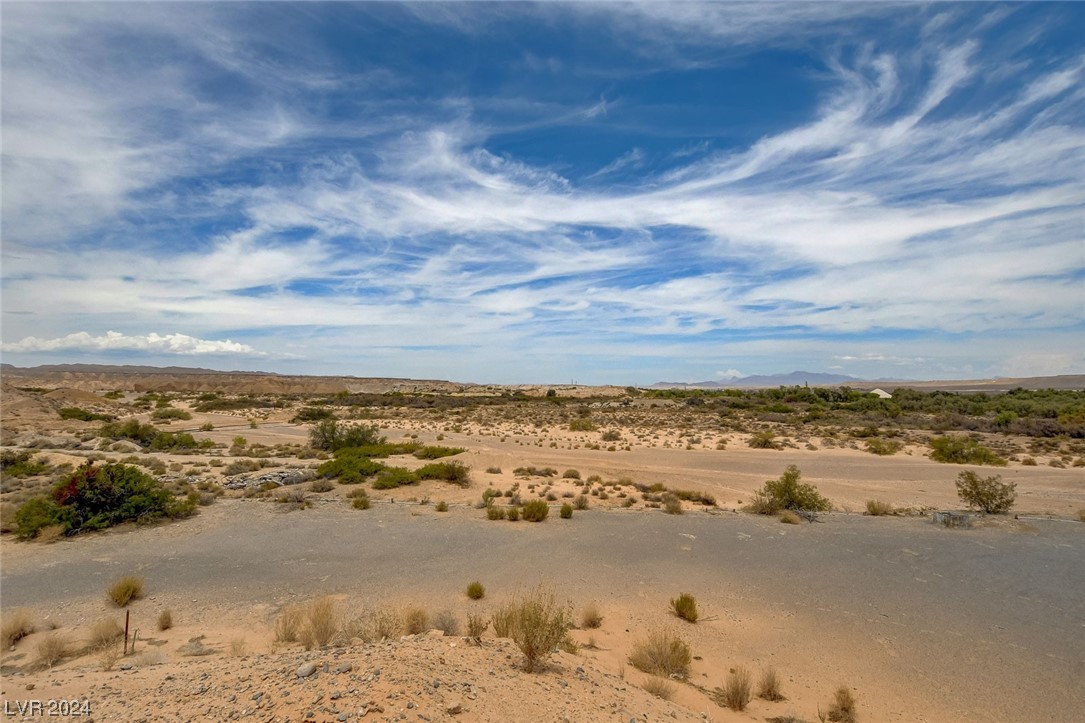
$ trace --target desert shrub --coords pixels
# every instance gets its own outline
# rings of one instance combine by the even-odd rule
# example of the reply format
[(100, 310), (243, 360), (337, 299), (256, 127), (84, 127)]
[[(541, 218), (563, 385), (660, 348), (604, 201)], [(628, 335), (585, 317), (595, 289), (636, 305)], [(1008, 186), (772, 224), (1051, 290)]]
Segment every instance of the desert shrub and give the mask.
[(831, 503), (818, 492), (815, 486), (800, 482), (801, 473), (797, 466), (789, 465), (781, 477), (776, 480), (766, 481), (762, 489), (754, 493), (754, 499), (750, 506), (751, 511), (761, 514), (774, 514), (782, 509), (797, 510), (824, 511), (831, 509)]
[(772, 701), (781, 701), (785, 699), (781, 691), (779, 676), (774, 668), (770, 667), (763, 671), (758, 684), (757, 696), (765, 700)]
[(684, 501), (689, 501), (699, 503), (708, 506), (714, 506), (717, 504), (714, 496), (710, 494), (692, 490), (683, 490), (680, 489), (671, 491), (677, 498)]
[(316, 493), (321, 493), (331, 491), (334, 487), (333, 483), (326, 479), (316, 479), (311, 482), (309, 488), (310, 491)]
[(152, 413), (152, 419), (157, 420), (181, 420), (185, 421), (193, 419), (191, 413), (181, 409), (169, 407), (157, 409)]
[(436, 462), (423, 466), (416, 471), (417, 478), (425, 480), (439, 480), (448, 482), (467, 488), (470, 484), (470, 467), (459, 461), (451, 462)]
[(946, 463), (1000, 466), (1005, 466), (1007, 461), (988, 448), (969, 437), (957, 436), (934, 437), (930, 441), (932, 451), (929, 456), (933, 460)]
[(482, 583), (478, 581), (473, 581), (466, 587), (466, 593), (469, 598), (473, 600), (477, 600), (482, 599), (485, 595), (485, 589)]
[(214, 430), (214, 425), (210, 422), (206, 422), (200, 426), (200, 430), (205, 432), (209, 432)]
[(414, 456), (419, 459), (423, 459), (430, 460), (460, 454), (467, 450), (463, 448), (442, 446), (425, 446), (414, 452)]
[(102, 414), (92, 413), (77, 407), (67, 407), (59, 409), (59, 414), (62, 419), (68, 420), (91, 421), (113, 421), (114, 417), (107, 414)]
[(676, 616), (691, 623), (696, 623), (699, 617), (695, 597), (687, 593), (681, 593), (678, 597), (670, 601), (671, 608)]
[(416, 473), (407, 469), (394, 467), (384, 469), (378, 474), (372, 485), (374, 489), (381, 490), (397, 488), (401, 486), (416, 484), (419, 479)]
[(834, 698), (828, 709), (828, 720), (837, 723), (855, 723), (857, 720), (857, 702), (850, 689), (845, 686), (841, 686), (834, 692)]
[(378, 473), (385, 469), (385, 465), (362, 455), (353, 453), (356, 448), (344, 448), (337, 451), (334, 459), (323, 462), (316, 469), (316, 475), (328, 478), (337, 478), (340, 484), (358, 484), (368, 477)]
[(257, 471), (261, 469), (260, 462), (254, 459), (242, 458), (230, 462), (223, 470), (223, 474), (227, 476), (233, 476)]
[(531, 672), (552, 653), (565, 636), (571, 618), (566, 607), (558, 604), (552, 592), (539, 588), (519, 599), (504, 605), (494, 617), (495, 633), (498, 629), (498, 618), (502, 620), (501, 626), (518, 646), (526, 659), (526, 671)]
[(46, 636), (38, 642), (35, 649), (36, 651), (39, 665), (50, 668), (62, 661), (70, 653), (70, 647), (68, 641), (61, 633), (53, 632)]
[(533, 466), (516, 467), (513, 472), (516, 476), (531, 477), (535, 476), (550, 477), (557, 475), (557, 470), (549, 467), (540, 469)]
[(359, 495), (352, 498), (351, 506), (355, 509), (364, 510), (370, 509), (371, 505), (371, 501), (369, 497), (363, 494), (364, 495)]
[(749, 447), (757, 449), (771, 449), (778, 450), (782, 448), (779, 443), (775, 441), (775, 435), (770, 431), (762, 431), (751, 436), (747, 443)]
[(306, 618), (305, 611), (302, 607), (295, 605), (284, 608), (275, 621), (274, 632), (276, 642), (290, 643), (297, 642)]
[(304, 626), (298, 633), (299, 638), (306, 648), (315, 647), (322, 647), (329, 644), (340, 630), (340, 617), (335, 600), (330, 596), (323, 596), (313, 600), (304, 608), (303, 613)]
[(570, 519), (573, 514), (573, 506), (568, 503), (564, 503), (561, 507), (559, 512), (561, 519)]
[(876, 455), (885, 456), (889, 456), (897, 453), (902, 449), (903, 445), (900, 441), (877, 438), (871, 438), (866, 441), (865, 445), (866, 451)]
[(96, 467), (91, 461), (75, 470), (53, 487), (48, 496), (33, 498), (22, 505), (16, 513), (17, 534), (23, 539), (34, 538), (42, 528), (53, 525), (61, 525), (65, 534), (73, 534), (85, 530), (103, 529), (126, 521), (147, 522), (163, 518), (176, 518), (191, 515), (195, 510), (195, 505), (178, 500), (155, 479), (132, 466), (117, 463)]
[(575, 469), (567, 469), (562, 475), (562, 479), (582, 479), (579, 471)]
[(883, 516), (893, 514), (894, 510), (893, 506), (886, 502), (878, 500), (868, 500), (866, 503), (866, 514), (873, 516)]
[(580, 494), (574, 501), (574, 505), (575, 509), (582, 511), (588, 509), (589, 505), (589, 499), (586, 495)]
[(689, 646), (675, 633), (660, 629), (649, 632), (646, 638), (636, 641), (629, 659), (630, 663), (643, 672), (663, 676), (688, 677), (692, 655)]
[(89, 636), (89, 646), (95, 649), (99, 649), (110, 646), (124, 635), (124, 629), (117, 621), (112, 618), (102, 618), (95, 623), (92, 627)]
[(423, 608), (415, 606), (407, 608), (404, 612), (404, 628), (408, 634), (419, 634), (429, 630), (429, 616)]
[(794, 511), (785, 509), (780, 511), (779, 516), (780, 523), (796, 525), (801, 523), (801, 518)]
[(446, 635), (451, 636), (459, 635), (460, 629), (459, 623), (451, 611), (447, 610), (442, 610), (435, 614), (431, 622), (432, 628), (443, 631)]
[(334, 415), (332, 411), (325, 407), (313, 407), (309, 406), (300, 409), (291, 420), (295, 423), (318, 422), (326, 420), (334, 420)]
[(522, 513), (524, 520), (534, 522), (539, 522), (543, 521), (547, 518), (549, 511), (549, 507), (545, 500), (537, 499), (526, 502), (523, 506)]
[(662, 496), (664, 510), (667, 514), (678, 515), (683, 513), (681, 502), (677, 496), (669, 492)]
[(143, 595), (144, 582), (141, 577), (131, 575), (122, 577), (113, 583), (109, 588), (107, 592), (109, 598), (113, 603), (119, 607), (125, 607), (133, 600), (140, 599)]
[(580, 622), (582, 628), (589, 629), (599, 628), (602, 623), (602, 616), (596, 603), (590, 602), (582, 609)]
[(310, 431), (309, 438), (309, 446), (315, 449), (334, 451), (344, 448), (355, 447), (363, 447), (369, 445), (381, 445), (386, 442), (386, 438), (379, 435), (379, 428), (375, 425), (354, 425), (342, 424), (334, 419), (323, 419), (316, 423)]
[(169, 609), (165, 609), (160, 612), (156, 622), (158, 630), (163, 631), (167, 630), (173, 627), (173, 620), (171, 611)]
[(41, 458), (34, 458), (32, 452), (23, 450), (19, 451), (5, 450), (0, 455), (0, 469), (5, 477), (19, 478), (44, 474), (49, 471), (49, 465)]
[(971, 507), (978, 508), (988, 514), (994, 514), (1006, 512), (1014, 504), (1016, 497), (1015, 482), (1002, 483), (1001, 474), (983, 478), (971, 471), (965, 471), (958, 474), (956, 485), (959, 497)]
[(621, 440), (621, 435), (618, 431), (614, 430), (608, 430), (601, 433), (601, 441), (608, 442), (613, 442)]
[(3, 641), (3, 646), (5, 650), (9, 648), (23, 638), (33, 633), (35, 629), (30, 613), (26, 610), (21, 609), (5, 613), (0, 630), (0, 637)]
[(520, 519), (520, 509), (514, 506), (508, 508), (506, 512), (506, 518), (510, 521), (516, 522)]
[(664, 678), (654, 675), (644, 681), (641, 687), (652, 695), (660, 698), (664, 700), (671, 700), (676, 691), (676, 687)]
[(504, 520), (506, 516), (506, 512), (504, 508), (493, 505), (488, 505), (486, 508), (487, 519), (493, 521)]
[(731, 670), (729, 675), (723, 687), (715, 690), (715, 697), (717, 704), (739, 712), (744, 711), (752, 697), (751, 690), (752, 689), (750, 672), (745, 668), (740, 666)]
[(489, 619), (474, 613), (468, 614), (467, 632), (470, 637), (477, 638), (481, 637), (489, 625)]
[(491, 474), (501, 474), (502, 471), (500, 467), (493, 466), (486, 468), (486, 473)]
[(447, 512), (449, 508), (448, 503), (442, 500), (436, 504), (435, 509), (438, 512)]
[(591, 431), (595, 430), (595, 425), (591, 419), (587, 418), (579, 418), (569, 421), (569, 431)]

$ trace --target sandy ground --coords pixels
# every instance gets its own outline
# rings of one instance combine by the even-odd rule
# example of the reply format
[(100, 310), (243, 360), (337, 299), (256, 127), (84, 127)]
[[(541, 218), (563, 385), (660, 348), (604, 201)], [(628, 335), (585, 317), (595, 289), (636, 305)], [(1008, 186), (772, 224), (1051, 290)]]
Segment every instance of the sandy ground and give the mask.
[[(345, 499), (349, 486), (309, 495), (313, 508), (286, 513), (271, 500), (226, 496), (190, 520), (149, 528), (128, 527), (46, 545), (0, 538), (0, 603), (5, 617), (26, 608), (40, 629), (0, 656), (0, 692), (7, 717), (18, 719), (17, 700), (91, 699), (94, 718), (106, 720), (573, 720), (763, 720), (792, 715), (812, 723), (840, 684), (855, 690), (863, 721), (1077, 721), (1085, 699), (1085, 525), (1071, 520), (1085, 505), (1085, 472), (1049, 466), (1060, 454), (1031, 451), (1038, 464), (979, 470), (1017, 482), (1017, 514), (958, 531), (932, 525), (922, 511), (960, 507), (952, 480), (962, 468), (929, 461), (922, 435), (906, 436), (902, 452), (882, 458), (814, 434), (792, 437), (781, 451), (747, 448), (746, 433), (698, 426), (678, 408), (670, 425), (652, 426), (652, 408), (616, 411), (593, 432), (574, 432), (552, 419), (511, 417), (500, 407), (474, 414), (380, 411), (374, 421), (390, 439), (463, 447), (474, 481), (466, 490), (437, 481), (371, 494), (373, 509), (353, 510)], [(604, 613), (600, 629), (571, 631), (581, 651), (558, 653), (542, 673), (524, 673), (517, 649), (487, 633), (480, 646), (458, 636), (425, 637), (315, 651), (273, 643), (273, 623), (284, 607), (331, 593), (347, 618), (419, 604), (432, 614), (448, 610), (463, 626), (469, 613), (485, 613), (540, 583), (553, 590), (576, 614), (591, 601)], [(129, 572), (145, 577), (148, 595), (130, 608), (141, 639), (139, 652), (105, 671), (97, 653), (73, 658), (50, 670), (35, 670), (36, 646), (52, 625), (74, 645), (84, 641), (92, 623), (122, 614), (103, 597), (110, 581)], [(4, 392), (4, 440), (69, 439), (98, 425), (56, 420), (56, 406), (76, 405), (107, 412), (115, 403), (87, 391), (60, 390), (41, 396)], [(766, 481), (792, 463), (833, 502), (836, 512), (797, 527), (735, 511)], [(250, 414), (197, 414), (189, 421), (160, 426), (226, 444), (243, 435), (249, 445), (305, 445), (308, 428), (286, 422), (292, 411), (264, 410)], [(641, 690), (646, 677), (626, 662), (636, 641), (658, 626), (678, 631), (694, 648), (692, 674), (667, 703)], [(720, 708), (708, 695), (736, 666), (779, 671), (786, 702), (753, 701), (743, 714)], [(506, 491), (516, 485), (525, 500), (551, 493), (552, 515), (542, 524), (487, 521), (476, 505), (487, 486)], [(222, 482), (224, 465), (251, 452), (221, 449), (192, 455), (151, 455), (193, 477)], [(687, 502), (680, 517), (647, 507), (633, 482), (712, 493), (716, 508)], [(603, 478), (587, 510), (559, 520), (556, 507), (584, 489), (562, 471)], [(682, 591), (696, 595), (703, 618), (694, 626), (670, 615), (668, 601)], [(911, 510), (916, 515), (873, 519), (859, 513), (874, 498)], [(50, 462), (79, 464), (94, 452), (92, 440), (83, 449), (44, 450)], [(320, 460), (272, 455), (269, 468), (314, 468)], [(553, 467), (557, 476), (524, 478), (513, 472), (520, 466)], [(476, 578), (490, 591), (483, 601), (469, 601), (463, 589)], [(211, 655), (188, 658), (181, 648), (200, 635)], [(153, 622), (168, 607), (177, 625), (160, 633)], [(318, 664), (316, 674), (299, 679), (296, 669), (308, 660)], [(413, 469), (425, 463), (407, 455), (387, 462)], [(620, 440), (599, 444), (603, 429), (618, 429)], [(447, 514), (421, 501), (450, 503)], [(994, 440), (1024, 448), (1028, 440)]]

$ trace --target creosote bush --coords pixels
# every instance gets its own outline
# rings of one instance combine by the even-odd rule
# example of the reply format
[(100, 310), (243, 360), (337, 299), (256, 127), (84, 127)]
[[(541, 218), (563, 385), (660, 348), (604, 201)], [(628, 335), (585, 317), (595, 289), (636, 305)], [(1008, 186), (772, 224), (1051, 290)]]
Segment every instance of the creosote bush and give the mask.
[(568, 608), (557, 603), (553, 593), (542, 588), (538, 588), (523, 597), (501, 607), (494, 615), (495, 632), (501, 637), (511, 637), (525, 656), (527, 672), (533, 672), (549, 657), (565, 636), (570, 622), (570, 614)]
[(634, 647), (629, 659), (630, 663), (643, 672), (664, 676), (688, 677), (692, 655), (689, 646), (675, 633), (661, 629), (648, 632), (647, 637), (634, 643)]
[(762, 489), (755, 492), (754, 499), (748, 509), (758, 514), (774, 514), (783, 509), (811, 511), (827, 511), (831, 509), (831, 503), (817, 491), (815, 486), (800, 482), (801, 472), (797, 466), (790, 464), (780, 478), (766, 481)]
[(549, 511), (549, 507), (546, 501), (537, 499), (526, 502), (523, 506), (522, 515), (524, 520), (534, 522), (541, 522), (547, 518)]
[(469, 598), (473, 600), (477, 600), (482, 599), (485, 595), (485, 589), (482, 583), (478, 581), (473, 581), (467, 586), (466, 593)]
[(681, 593), (678, 597), (670, 601), (671, 608), (676, 616), (691, 623), (696, 623), (699, 616), (696, 601), (694, 596), (688, 593)]
[(1006, 512), (1014, 504), (1016, 497), (1015, 482), (1002, 483), (1001, 474), (983, 478), (971, 471), (965, 471), (958, 474), (956, 486), (959, 497), (971, 507), (977, 508), (988, 514), (996, 514)]
[(841, 686), (835, 691), (833, 701), (830, 705), (828, 711), (828, 720), (837, 723), (856, 723), (857, 719), (857, 702), (850, 689), (845, 686)]
[(563, 503), (560, 509), (559, 514), (562, 519), (570, 519), (573, 514), (573, 506), (568, 503)]
[(144, 583), (142, 578), (137, 576), (126, 576), (119, 579), (112, 584), (108, 590), (108, 596), (111, 601), (119, 607), (125, 607), (132, 601), (141, 598), (143, 594)]
[(932, 449), (929, 457), (933, 460), (946, 463), (1006, 466), (1007, 461), (991, 450), (970, 437), (958, 436), (933, 437), (930, 441)]

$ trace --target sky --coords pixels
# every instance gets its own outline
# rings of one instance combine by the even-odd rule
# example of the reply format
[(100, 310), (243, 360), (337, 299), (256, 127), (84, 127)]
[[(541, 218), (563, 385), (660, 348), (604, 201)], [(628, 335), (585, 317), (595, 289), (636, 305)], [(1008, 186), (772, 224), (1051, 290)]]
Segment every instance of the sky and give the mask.
[(620, 384), (718, 380), (801, 369), (875, 379), (935, 379), (1085, 373), (1085, 3), (309, 3), (2, 3), (0, 7), (2, 361), (12, 364), (97, 363), (195, 366), (216, 369), (448, 379), (467, 382)]

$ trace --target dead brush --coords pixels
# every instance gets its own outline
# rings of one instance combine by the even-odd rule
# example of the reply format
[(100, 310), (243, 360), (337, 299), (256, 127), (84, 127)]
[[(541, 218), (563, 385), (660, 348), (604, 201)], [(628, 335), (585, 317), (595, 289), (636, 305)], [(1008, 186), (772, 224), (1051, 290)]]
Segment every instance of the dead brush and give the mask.
[(276, 642), (285, 643), (291, 643), (298, 642), (300, 632), (305, 620), (305, 611), (299, 606), (294, 605), (284, 608), (276, 620), (274, 632)]
[(467, 631), (468, 636), (477, 640), (484, 634), (490, 623), (489, 619), (474, 613), (468, 615)]
[(543, 661), (547, 659), (565, 637), (570, 623), (570, 612), (567, 607), (557, 603), (553, 592), (540, 587), (520, 598), (504, 605), (494, 614), (493, 623), (498, 637), (510, 637), (520, 649), (526, 659), (525, 670), (533, 673)]
[(51, 668), (62, 661), (70, 652), (69, 642), (63, 634), (55, 632), (46, 636), (36, 644), (37, 663), (40, 667)]
[(715, 689), (713, 697), (718, 705), (729, 708), (738, 712), (745, 710), (751, 699), (752, 686), (750, 672), (745, 668), (740, 666), (731, 670), (729, 675), (723, 687)]
[(126, 576), (119, 579), (112, 584), (108, 590), (108, 597), (117, 607), (125, 607), (132, 601), (142, 597), (144, 590), (144, 582), (142, 578), (137, 576)]
[(692, 656), (690, 648), (676, 633), (663, 629), (658, 629), (648, 633), (646, 638), (636, 641), (628, 661), (641, 671), (652, 674), (666, 676), (688, 677)]
[(671, 700), (677, 690), (676, 686), (671, 683), (666, 679), (658, 676), (651, 676), (642, 683), (641, 687), (652, 695), (667, 701)]
[(785, 700), (785, 698), (782, 694), (779, 677), (775, 669), (770, 667), (763, 671), (759, 681), (757, 694), (759, 698), (773, 702)]
[(581, 615), (581, 627), (585, 629), (595, 629), (600, 627), (602, 623), (602, 616), (596, 603), (590, 602), (584, 606)]
[(23, 638), (33, 633), (35, 629), (30, 612), (24, 609), (19, 609), (4, 615), (2, 624), (0, 624), (0, 636), (3, 640), (5, 649), (9, 648)]
[(339, 629), (339, 616), (336, 601), (332, 596), (323, 596), (310, 602), (305, 609), (305, 620), (306, 626), (302, 634), (302, 642), (317, 647), (327, 646), (335, 636)]
[(429, 630), (429, 616), (423, 608), (416, 606), (409, 606), (404, 610), (403, 617), (403, 628), (410, 634), (415, 635), (423, 633)]
[(102, 618), (92, 626), (89, 637), (89, 646), (91, 649), (98, 650), (109, 647), (116, 643), (124, 634), (124, 629), (117, 621), (112, 618)]
[(855, 697), (847, 686), (842, 685), (835, 691), (833, 700), (828, 709), (827, 716), (828, 720), (834, 723), (857, 723), (857, 702)]
[(688, 593), (681, 593), (678, 597), (670, 601), (671, 608), (676, 616), (691, 623), (696, 623), (699, 617), (695, 596)]

